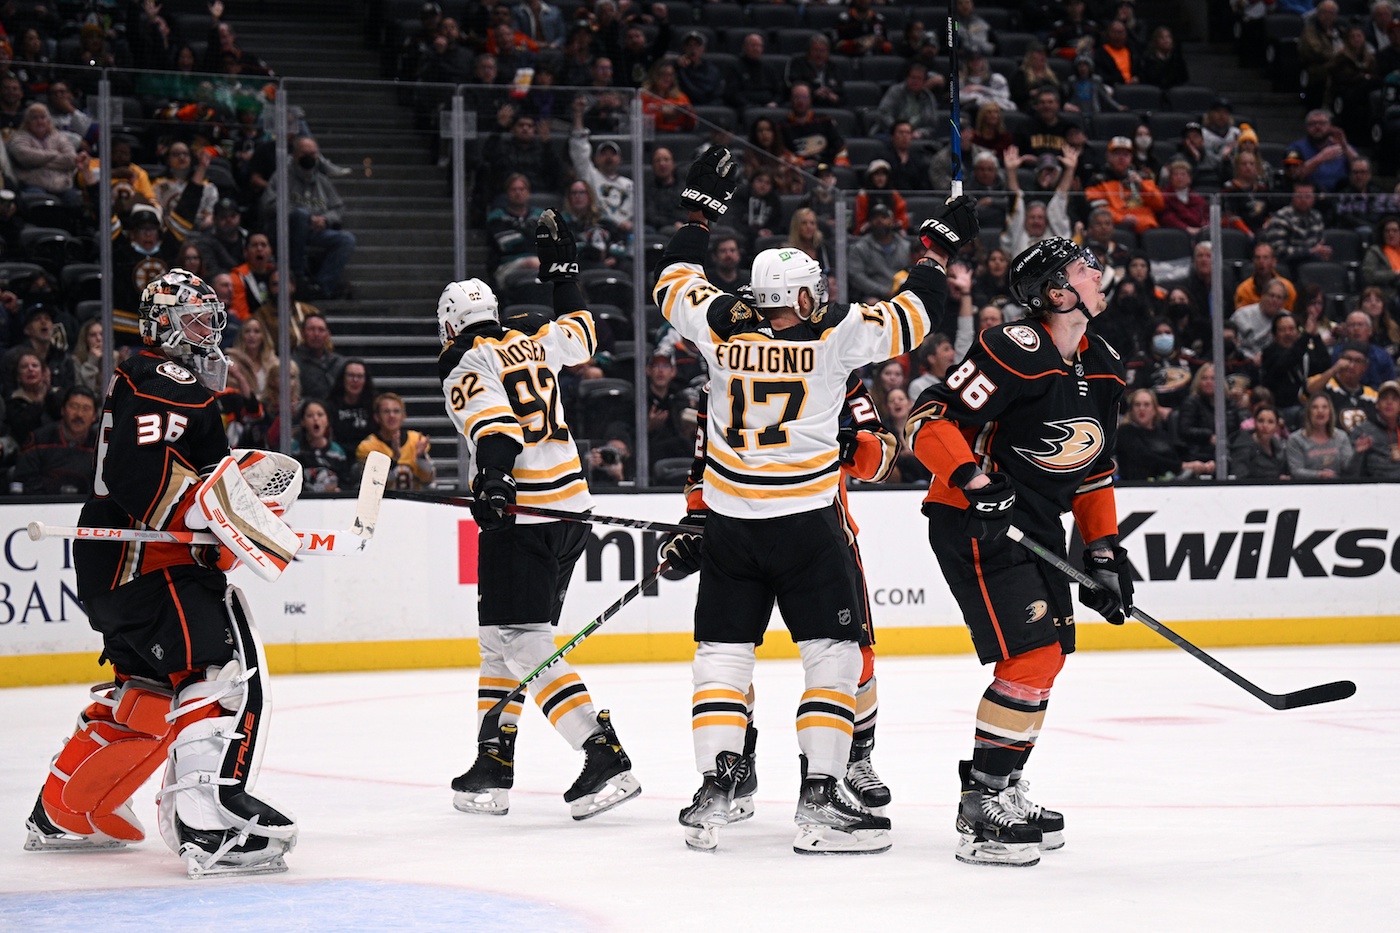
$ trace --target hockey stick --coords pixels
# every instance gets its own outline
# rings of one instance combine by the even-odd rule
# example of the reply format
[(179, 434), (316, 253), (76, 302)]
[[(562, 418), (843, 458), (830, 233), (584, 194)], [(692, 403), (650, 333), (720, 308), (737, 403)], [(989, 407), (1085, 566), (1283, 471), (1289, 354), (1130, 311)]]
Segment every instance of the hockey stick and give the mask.
[[(673, 534), (703, 534), (703, 526), (684, 525), (585, 513), (581, 513), (519, 505), (509, 505), (506, 511), (511, 514), (582, 523), (605, 524)], [(469, 508), (475, 501), (472, 497), (420, 492), (394, 491), (389, 494), (389, 498), (449, 505)]]
[[(303, 529), (296, 532), (303, 544), (297, 555), (326, 556), (341, 556), (362, 551), (374, 534), (384, 494), (390, 461), (382, 452), (372, 452), (367, 459), (362, 477), (353, 520), (348, 529)], [(198, 545), (219, 545), (219, 539), (209, 532), (58, 526), (32, 520), (27, 527), (29, 539), (36, 541), (50, 537), (125, 542), (168, 543)]]
[[(1137, 607), (1133, 607), (1131, 616), (1274, 709), (1283, 710), (1337, 701), (1351, 697), (1356, 691), (1356, 685), (1350, 681), (1337, 681), (1283, 694), (1270, 693), (1248, 680)], [(1019, 528), (1011, 526), (1007, 536), (1079, 584), (1094, 590), (1104, 589), (1099, 583), (1039, 543), (1025, 536)]]
[(500, 741), (500, 717), (509, 703), (521, 701), (529, 685), (554, 663), (568, 653), (644, 591), (655, 584), (669, 567), (669, 561), (663, 561), (656, 569), (632, 587), (620, 598), (585, 626), (554, 653), (529, 673), (504, 697), (495, 703), (484, 715), (478, 734), (478, 742)]
[(956, 198), (963, 194), (963, 176), (960, 122), (960, 93), (957, 45), (958, 30), (955, 15), (955, 0), (948, 0), (947, 36), (950, 58), (949, 73), (950, 111), (951, 195)]

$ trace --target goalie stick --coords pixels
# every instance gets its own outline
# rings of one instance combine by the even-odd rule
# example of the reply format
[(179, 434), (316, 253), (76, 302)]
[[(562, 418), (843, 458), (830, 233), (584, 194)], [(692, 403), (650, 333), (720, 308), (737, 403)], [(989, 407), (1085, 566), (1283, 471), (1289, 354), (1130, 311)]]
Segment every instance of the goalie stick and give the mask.
[[(363, 551), (375, 532), (390, 467), (389, 458), (380, 451), (369, 454), (361, 479), (354, 517), (347, 529), (304, 529), (295, 531), (303, 544), (297, 556), (342, 556)], [(181, 532), (156, 530), (59, 526), (31, 520), (27, 527), (29, 539), (37, 541), (49, 537), (95, 540), (202, 545), (217, 545), (221, 542), (214, 534), (204, 531), (187, 531)]]
[[(593, 514), (573, 512), (512, 504), (505, 510), (510, 514), (582, 523), (607, 524), (672, 534), (694, 534), (703, 533), (703, 527)], [(421, 492), (396, 491), (389, 494), (389, 498), (456, 506), (469, 508), (475, 501), (472, 497)]]
[[(1284, 710), (1337, 701), (1351, 697), (1356, 691), (1356, 683), (1349, 681), (1338, 681), (1281, 694), (1268, 692), (1245, 678), (1140, 609), (1133, 606), (1131, 616), (1274, 709)], [(1081, 585), (1096, 590), (1104, 589), (1099, 583), (1041, 544), (1025, 536), (1019, 528), (1012, 526), (1008, 531), (1008, 537), (1020, 544), (1036, 556)]]
[(528, 686), (554, 663), (568, 653), (644, 591), (655, 584), (669, 567), (669, 561), (663, 561), (657, 568), (632, 587), (618, 599), (521, 680), (507, 695), (496, 702), (484, 715), (478, 733), (478, 742), (500, 742), (500, 717), (509, 703), (521, 701)]

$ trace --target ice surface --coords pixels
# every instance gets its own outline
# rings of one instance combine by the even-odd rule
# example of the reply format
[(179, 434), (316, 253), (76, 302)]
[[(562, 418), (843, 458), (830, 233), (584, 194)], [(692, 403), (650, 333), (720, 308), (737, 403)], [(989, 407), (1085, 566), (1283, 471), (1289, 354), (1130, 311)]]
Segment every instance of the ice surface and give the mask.
[(1066, 814), (1068, 844), (1031, 869), (975, 868), (953, 860), (957, 760), (970, 750), (973, 710), (989, 676), (970, 656), (879, 659), (880, 721), (874, 764), (892, 788), (893, 849), (884, 855), (819, 858), (791, 852), (798, 765), (792, 719), (802, 683), (797, 662), (764, 662), (758, 668), (759, 788), (755, 820), (725, 830), (713, 855), (686, 850), (676, 816), (698, 785), (689, 738), (690, 669), (678, 664), (597, 666), (581, 669), (599, 707), (609, 708), (643, 786), (641, 798), (586, 822), (572, 821), (562, 796), (583, 762), (531, 709), (522, 722), (511, 811), (504, 819), (454, 812), (448, 782), (474, 758), (475, 670), (274, 677), (276, 710), (258, 791), (297, 815), (302, 831), (285, 875), (192, 882), (155, 833), (154, 780), (133, 803), (149, 831), (146, 843), (113, 853), (26, 853), (22, 826), (49, 762), (86, 699), (80, 686), (11, 689), (0, 693), (6, 720), (0, 745), (0, 873), (0, 929), (22, 931), (118, 929), (568, 931), (811, 930), (1159, 930), (1301, 931), (1390, 928), (1400, 910), (1400, 784), (1400, 645), (1330, 648), (1220, 649), (1221, 660), (1274, 693), (1347, 677), (1359, 683), (1358, 695), (1341, 703), (1274, 712), (1180, 651), (1081, 653), (1073, 657), (1055, 690), (1045, 731), (1028, 770), (1037, 800)]

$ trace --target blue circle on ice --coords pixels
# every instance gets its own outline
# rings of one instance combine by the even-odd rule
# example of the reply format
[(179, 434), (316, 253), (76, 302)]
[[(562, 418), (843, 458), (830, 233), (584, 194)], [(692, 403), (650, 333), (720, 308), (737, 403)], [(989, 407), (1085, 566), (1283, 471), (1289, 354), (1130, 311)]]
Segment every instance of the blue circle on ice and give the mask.
[(247, 877), (234, 883), (219, 880), (189, 881), (170, 886), (0, 895), (0, 928), (22, 929), (30, 933), (73, 930), (90, 922), (106, 929), (178, 929), (214, 923), (220, 928), (319, 933), (355, 933), (377, 930), (455, 931), (539, 931), (543, 933), (577, 933), (592, 926), (588, 918), (541, 901), (456, 887), (368, 880), (332, 880), (297, 882), (261, 882)]

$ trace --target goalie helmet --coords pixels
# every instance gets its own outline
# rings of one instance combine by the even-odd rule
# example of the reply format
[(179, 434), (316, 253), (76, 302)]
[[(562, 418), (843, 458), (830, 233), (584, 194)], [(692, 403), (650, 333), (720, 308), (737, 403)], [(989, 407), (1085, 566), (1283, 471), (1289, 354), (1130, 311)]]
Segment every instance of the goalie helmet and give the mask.
[(219, 347), (227, 318), (225, 307), (212, 288), (199, 277), (178, 267), (169, 271), (147, 285), (143, 291), (138, 309), (140, 335), (147, 346), (158, 347), (190, 368), (205, 386), (215, 392), (222, 391), (226, 382), (227, 361)]
[(448, 284), (440, 296), (437, 312), (440, 342), (444, 346), (454, 337), (462, 333), (473, 324), (497, 320), (498, 300), (491, 288), (477, 277), (467, 280)]
[(751, 281), (756, 307), (761, 309), (788, 307), (799, 309), (799, 295), (805, 288), (812, 297), (812, 310), (819, 308), (827, 302), (827, 280), (820, 264), (799, 249), (788, 247), (763, 250), (753, 261)]
[[(1026, 249), (1013, 260), (1009, 275), (1010, 288), (1013, 298), (1026, 309), (1030, 316), (1044, 318), (1048, 313), (1057, 311), (1046, 298), (1045, 289), (1049, 287), (1064, 289), (1071, 289), (1066, 271), (1075, 260), (1083, 259), (1093, 268), (1101, 268), (1097, 258), (1088, 250), (1063, 237), (1050, 237)], [(1081, 300), (1076, 307), (1083, 305)]]

